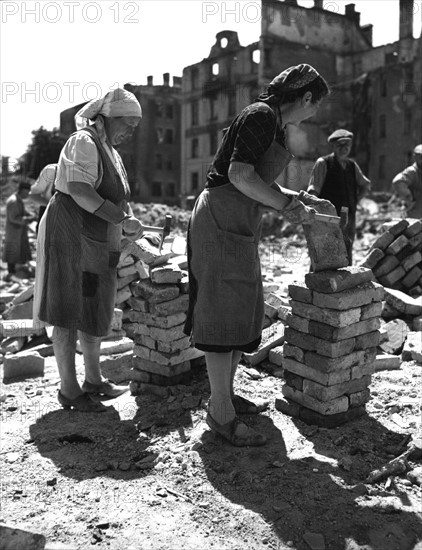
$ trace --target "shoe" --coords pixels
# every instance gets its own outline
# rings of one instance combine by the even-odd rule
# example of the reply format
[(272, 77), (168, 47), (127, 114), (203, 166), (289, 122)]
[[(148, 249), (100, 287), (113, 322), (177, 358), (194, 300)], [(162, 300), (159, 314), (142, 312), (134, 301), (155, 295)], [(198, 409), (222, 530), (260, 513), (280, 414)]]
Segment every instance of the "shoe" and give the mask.
[(103, 412), (107, 411), (107, 407), (101, 403), (93, 401), (88, 394), (84, 393), (76, 398), (70, 399), (66, 397), (59, 391), (58, 392), (57, 399), (64, 409), (72, 409), (82, 412)]
[[(206, 422), (210, 428), (215, 433), (217, 433), (232, 444), (239, 447), (248, 446), (260, 446), (266, 443), (267, 439), (264, 435), (256, 432), (242, 422), (236, 417), (231, 421), (223, 425), (219, 424), (211, 417), (210, 413), (207, 413)], [(248, 428), (247, 435), (241, 436), (236, 433), (239, 426), (245, 425)]]
[(104, 400), (113, 399), (118, 397), (129, 391), (129, 386), (116, 385), (111, 381), (106, 379), (99, 384), (93, 384), (86, 381), (82, 384), (82, 390), (87, 393), (93, 396), (95, 395), (95, 398), (99, 400)]
[(252, 402), (247, 399), (243, 397), (238, 395), (233, 395), (232, 401), (236, 414), (258, 414), (268, 408), (269, 402), (265, 400), (261, 400), (257, 403)]

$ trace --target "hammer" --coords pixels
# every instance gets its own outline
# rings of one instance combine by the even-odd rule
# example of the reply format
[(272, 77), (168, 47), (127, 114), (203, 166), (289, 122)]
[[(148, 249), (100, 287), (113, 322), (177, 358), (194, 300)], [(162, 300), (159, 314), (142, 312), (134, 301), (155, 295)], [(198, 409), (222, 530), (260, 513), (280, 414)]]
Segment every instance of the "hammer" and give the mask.
[(159, 247), (159, 253), (161, 253), (162, 247), (165, 239), (170, 233), (170, 229), (172, 220), (172, 216), (170, 215), (166, 215), (165, 218), (165, 223), (163, 228), (162, 233), (161, 241)]

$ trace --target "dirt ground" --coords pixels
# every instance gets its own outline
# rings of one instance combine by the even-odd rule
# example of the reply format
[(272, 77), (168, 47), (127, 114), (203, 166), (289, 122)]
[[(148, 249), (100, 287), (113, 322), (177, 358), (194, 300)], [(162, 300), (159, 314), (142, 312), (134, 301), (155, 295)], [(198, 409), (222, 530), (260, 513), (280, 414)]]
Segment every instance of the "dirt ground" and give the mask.
[[(421, 401), (420, 396), (422, 367), (414, 362), (404, 363), (399, 371), (385, 371), (374, 374), (366, 416), (335, 429), (319, 429), (283, 415), (273, 406), (284, 382), (261, 368), (239, 367), (237, 391), (248, 398), (268, 398), (271, 406), (263, 415), (246, 417), (248, 422), (271, 438), (262, 448), (235, 448), (207, 430), (205, 406), (210, 392), (204, 367), (195, 368), (191, 385), (174, 387), (169, 398), (127, 395), (106, 403), (110, 410), (102, 415), (64, 411), (55, 400), (60, 381), (54, 358), (48, 358), (44, 376), (1, 385), (1, 469), (2, 489), (0, 522), (20, 525), (70, 549), (151, 550), (241, 550), (245, 549), (310, 550), (422, 550), (421, 488), (402, 475), (374, 484), (365, 483), (368, 474), (402, 452), (407, 435), (420, 436)], [(268, 279), (286, 284), (305, 273), (309, 264), (304, 245), (293, 237), (282, 242), (269, 239), (262, 248), (264, 270)], [(357, 258), (366, 251), (367, 238), (357, 242)], [(78, 355), (78, 373), (83, 380), (82, 358)], [(409, 461), (412, 468), (420, 466), (420, 461)]]

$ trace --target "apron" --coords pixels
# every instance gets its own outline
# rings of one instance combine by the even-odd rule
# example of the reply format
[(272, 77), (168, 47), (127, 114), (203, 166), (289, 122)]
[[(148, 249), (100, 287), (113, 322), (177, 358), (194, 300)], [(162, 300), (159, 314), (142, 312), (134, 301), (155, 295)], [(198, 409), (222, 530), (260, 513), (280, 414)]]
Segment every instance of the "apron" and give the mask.
[[(188, 256), (189, 262), (190, 296), (188, 315), (184, 331), (191, 336), (194, 345), (217, 346), (235, 349), (260, 339), (264, 320), (264, 303), (260, 261), (258, 253), (258, 245), (260, 237), (263, 211), (268, 208), (244, 195), (233, 184), (229, 183), (224, 185), (204, 190), (198, 198), (191, 216), (188, 232)], [(269, 186), (281, 173), (292, 157), (286, 150), (274, 141), (256, 167), (256, 171)]]
[[(117, 282), (116, 269), (120, 257), (121, 224), (114, 225), (83, 209), (69, 195), (56, 191), (49, 204), (43, 221), (45, 221), (44, 262), (42, 289), (38, 319), (51, 325), (72, 329), (77, 329), (93, 336), (103, 336), (108, 334), (113, 314)], [(122, 183), (121, 178), (95, 132), (86, 127), (83, 132), (88, 132), (96, 144), (103, 167), (103, 178), (96, 191), (102, 198), (110, 200), (125, 211), (129, 197), (129, 186)]]

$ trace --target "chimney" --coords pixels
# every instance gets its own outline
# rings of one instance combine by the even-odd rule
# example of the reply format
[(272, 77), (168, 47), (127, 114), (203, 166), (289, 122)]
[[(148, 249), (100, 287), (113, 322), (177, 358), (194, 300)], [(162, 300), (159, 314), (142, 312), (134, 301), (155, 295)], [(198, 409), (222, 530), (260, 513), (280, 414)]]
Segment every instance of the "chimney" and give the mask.
[(321, 9), (323, 9), (323, 0), (314, 0), (314, 8)]
[(173, 79), (173, 87), (181, 87), (182, 83), (182, 78), (177, 76), (174, 76)]
[(399, 35), (399, 39), (403, 39), (413, 37), (413, 0), (400, 0), (400, 20)]
[(345, 6), (345, 16), (356, 23), (359, 27), (360, 21), (360, 13), (355, 11), (355, 4), (349, 4)]
[(164, 73), (163, 76), (163, 85), (165, 86), (169, 86), (170, 74), (168, 73)]
[(364, 36), (370, 45), (372, 46), (373, 42), (373, 26), (372, 24), (368, 24), (361, 27), (361, 31)]
[(147, 85), (149, 86), (153, 86), (153, 76), (147, 76)]

